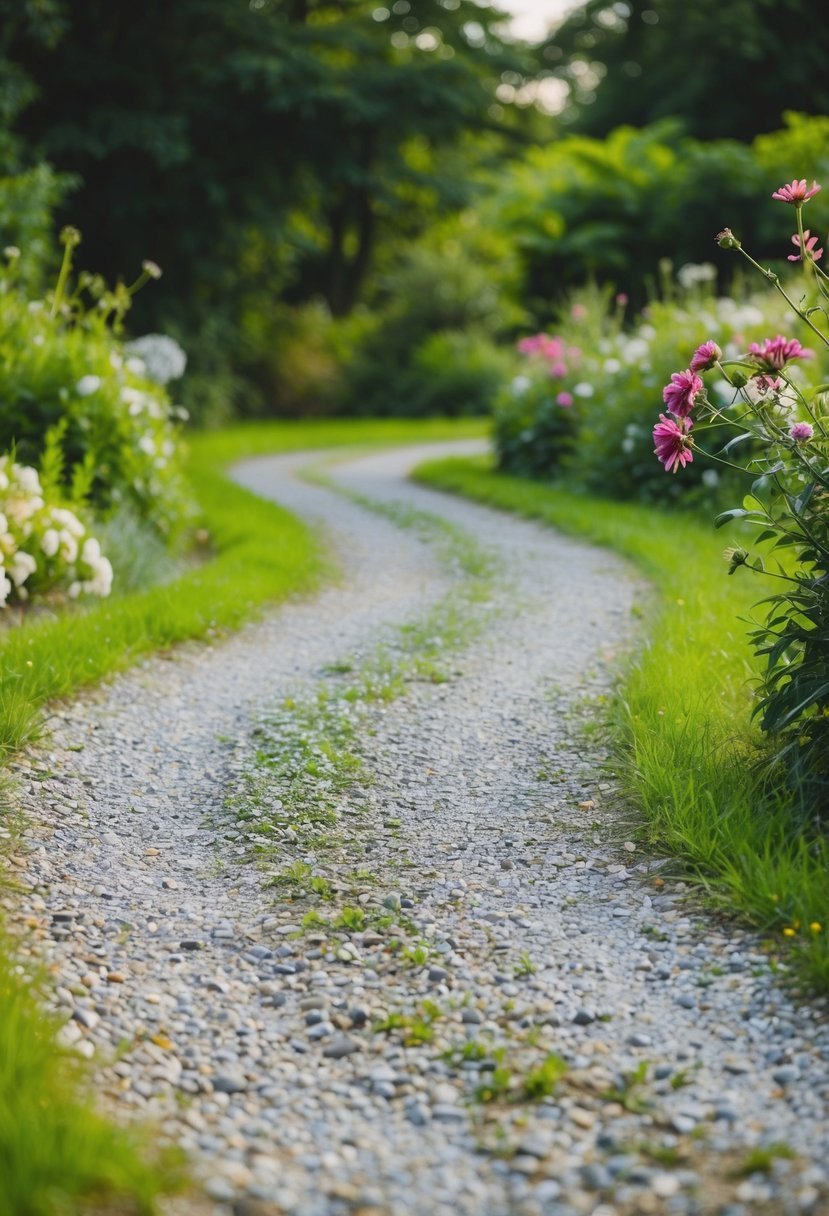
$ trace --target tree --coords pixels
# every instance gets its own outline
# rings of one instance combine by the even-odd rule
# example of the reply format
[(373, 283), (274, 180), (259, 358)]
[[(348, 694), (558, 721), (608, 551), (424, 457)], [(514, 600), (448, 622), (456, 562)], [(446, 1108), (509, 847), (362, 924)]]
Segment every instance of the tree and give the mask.
[(541, 54), (571, 89), (570, 119), (577, 131), (600, 137), (619, 124), (643, 126), (668, 117), (681, 117), (688, 133), (702, 139), (733, 138), (748, 142), (759, 133), (776, 130), (786, 109), (813, 114), (829, 113), (829, 83), (825, 68), (825, 6), (822, 0), (696, 0), (692, 3), (664, 0), (589, 0), (561, 25)]

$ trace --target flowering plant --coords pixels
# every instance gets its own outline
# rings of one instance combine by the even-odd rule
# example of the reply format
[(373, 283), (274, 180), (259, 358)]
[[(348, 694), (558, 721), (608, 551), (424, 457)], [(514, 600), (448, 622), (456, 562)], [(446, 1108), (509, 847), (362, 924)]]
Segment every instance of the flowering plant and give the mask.
[[(148, 361), (127, 351), (120, 338), (122, 322), (137, 287), (161, 272), (148, 262), (138, 280), (128, 288), (120, 285), (110, 290), (97, 277), (82, 274), (72, 283), (72, 255), (80, 237), (70, 228), (63, 232), (64, 258), (55, 289), (42, 298), (29, 299), (25, 269), (26, 253), (7, 248), (4, 267), (0, 271), (0, 398), (3, 402), (4, 432), (22, 463), (39, 464), (50, 436), (59, 425), (63, 465), (62, 494), (73, 499), (72, 481), (84, 481), (86, 499), (102, 515), (125, 506), (167, 538), (187, 514), (188, 501), (179, 469), (179, 412), (171, 403), (164, 388), (152, 378)], [(167, 369), (172, 363), (168, 348)]]
[[(737, 354), (727, 358), (714, 337), (698, 346), (686, 369), (674, 373), (662, 392), (666, 409), (653, 431), (656, 455), (666, 471), (676, 473), (694, 462), (697, 429), (737, 425), (737, 434), (722, 448), (719, 459), (730, 466), (746, 445), (751, 455), (735, 466), (753, 476), (753, 483), (741, 506), (718, 515), (717, 526), (739, 520), (758, 529), (757, 542), (766, 546), (766, 560), (739, 546), (726, 550), (730, 573), (745, 565), (779, 579), (782, 589), (761, 602), (766, 612), (751, 634), (754, 650), (764, 663), (756, 709), (762, 729), (774, 740), (773, 765), (784, 764), (790, 785), (799, 792), (804, 806), (814, 813), (826, 812), (829, 783), (829, 383), (808, 383), (805, 371), (829, 350), (829, 280), (818, 264), (823, 252), (814, 236), (803, 228), (802, 207), (821, 187), (804, 179), (782, 186), (772, 197), (795, 207), (797, 230), (792, 239), (799, 253), (788, 258), (800, 263), (805, 282), (797, 299), (783, 285), (777, 273), (756, 263), (728, 228), (718, 235), (719, 246), (741, 253), (777, 292), (812, 337), (816, 349), (805, 347), (798, 338), (781, 333), (747, 345)], [(702, 376), (713, 371), (730, 386), (730, 402), (722, 403), (706, 386)]]
[(571, 450), (577, 429), (576, 390), (573, 374), (581, 358), (581, 349), (567, 343), (562, 337), (540, 333), (520, 339), (516, 349), (522, 357), (520, 371), (496, 400), (494, 408), (495, 440), (501, 467), (507, 471), (532, 476), (551, 476), (558, 470)]
[(45, 500), (39, 475), (34, 468), (16, 463), (10, 455), (0, 455), (0, 607), (38, 597), (43, 598), (62, 593), (74, 598), (86, 593), (106, 597), (111, 591), (113, 571), (96, 538), (88, 534), (85, 526), (73, 511)]

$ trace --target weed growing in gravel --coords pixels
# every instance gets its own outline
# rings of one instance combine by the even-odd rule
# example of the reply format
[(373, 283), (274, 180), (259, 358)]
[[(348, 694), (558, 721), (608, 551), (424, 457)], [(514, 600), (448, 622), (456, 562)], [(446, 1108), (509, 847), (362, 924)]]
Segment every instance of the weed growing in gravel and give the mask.
[(603, 1096), (607, 1101), (619, 1103), (626, 1111), (636, 1114), (643, 1113), (649, 1109), (651, 1104), (647, 1097), (646, 1085), (648, 1077), (649, 1065), (648, 1061), (641, 1061), (634, 1070), (621, 1074), (616, 1083), (604, 1092)]
[(755, 1173), (770, 1173), (773, 1169), (775, 1160), (784, 1159), (793, 1160), (796, 1155), (794, 1151), (788, 1144), (779, 1142), (764, 1146), (758, 1146), (752, 1149), (734, 1172), (734, 1177), (747, 1177)]

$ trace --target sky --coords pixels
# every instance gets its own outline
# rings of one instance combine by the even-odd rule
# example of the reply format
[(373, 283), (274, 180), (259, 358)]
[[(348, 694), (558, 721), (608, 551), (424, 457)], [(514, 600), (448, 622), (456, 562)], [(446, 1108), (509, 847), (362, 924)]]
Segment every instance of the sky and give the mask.
[(512, 29), (517, 36), (531, 41), (541, 39), (546, 33), (551, 23), (559, 20), (570, 10), (577, 6), (578, 0), (497, 0), (498, 7), (513, 14)]

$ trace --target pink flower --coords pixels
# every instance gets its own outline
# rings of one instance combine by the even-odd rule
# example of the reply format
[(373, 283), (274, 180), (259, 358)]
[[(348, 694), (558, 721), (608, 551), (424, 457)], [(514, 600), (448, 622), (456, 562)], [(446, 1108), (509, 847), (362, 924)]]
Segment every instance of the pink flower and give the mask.
[(795, 180), (789, 184), (785, 184), (772, 194), (773, 199), (786, 202), (798, 206), (809, 200), (822, 189), (813, 179), (812, 187), (807, 189), (807, 179)]
[(587, 314), (587, 308), (578, 302), (571, 307), (571, 315), (574, 320), (582, 320), (586, 318)]
[(627, 293), (619, 292), (615, 298), (615, 303), (620, 307), (624, 307), (628, 305), (629, 299)]
[(797, 339), (787, 339), (782, 335), (778, 335), (774, 338), (765, 340), (760, 344), (751, 342), (748, 354), (766, 370), (771, 371), (778, 371), (783, 369), (787, 362), (793, 359), (811, 358), (814, 354), (811, 350), (804, 348)]
[(751, 377), (751, 382), (762, 395), (771, 392), (779, 393), (783, 391), (785, 387), (785, 382), (779, 377), (773, 377), (764, 373), (760, 373)]
[(660, 413), (660, 420), (653, 429), (653, 435), (655, 446), (654, 453), (665, 468), (666, 472), (676, 472), (680, 467), (684, 468), (687, 463), (693, 462), (692, 441), (689, 433), (693, 425), (690, 419), (686, 417), (675, 420)]
[(678, 373), (673, 373), (671, 377), (671, 383), (663, 389), (663, 400), (672, 414), (678, 417), (686, 417), (692, 412), (697, 394), (704, 389), (703, 381), (697, 375), (689, 369)]
[(803, 422), (798, 422), (791, 427), (789, 433), (791, 438), (799, 442), (805, 442), (811, 439), (813, 435), (813, 428), (809, 423)]
[(567, 372), (567, 367), (562, 361), (556, 361), (551, 364), (549, 371), (552, 378), (561, 378), (565, 376)]
[(543, 333), (521, 339), (516, 346), (520, 353), (533, 356), (537, 355), (552, 360), (559, 360), (564, 352), (564, 345), (562, 339)]
[[(819, 261), (824, 252), (823, 248), (815, 249), (819, 238), (811, 235), (810, 230), (806, 229), (803, 234), (806, 252), (808, 258), (815, 262)], [(796, 248), (800, 250), (801, 246), (800, 237), (798, 233), (794, 233), (791, 239)], [(802, 249), (800, 253), (788, 256), (787, 260), (791, 262), (797, 262), (802, 260)]]
[(708, 340), (695, 351), (690, 363), (690, 371), (696, 373), (710, 369), (722, 358), (722, 349), (712, 340)]
[(571, 407), (574, 401), (573, 397), (568, 391), (562, 391), (556, 398), (556, 403), (560, 406), (566, 408)]

